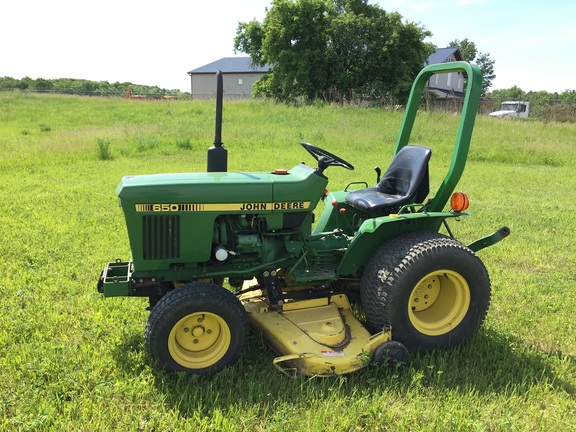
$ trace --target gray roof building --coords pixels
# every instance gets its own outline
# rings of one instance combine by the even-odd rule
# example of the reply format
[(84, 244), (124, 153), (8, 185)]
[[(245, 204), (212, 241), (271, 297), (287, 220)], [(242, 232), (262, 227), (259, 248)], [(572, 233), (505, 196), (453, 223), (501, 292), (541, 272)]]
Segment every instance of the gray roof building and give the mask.
[[(435, 94), (437, 98), (444, 99), (464, 98), (464, 86), (466, 77), (463, 72), (451, 72), (453, 73), (436, 74), (429, 79), (427, 88)], [(447, 47), (439, 49), (428, 57), (425, 65), (454, 62), (463, 60), (462, 56), (458, 48)]]
[(224, 96), (228, 98), (247, 98), (251, 97), (254, 83), (272, 69), (267, 65), (260, 67), (254, 66), (251, 62), (250, 57), (226, 57), (187, 72), (191, 79), (191, 92), (192, 98), (211, 98), (215, 97), (216, 91), (216, 80), (215, 75), (217, 71), (221, 71), (223, 80)]

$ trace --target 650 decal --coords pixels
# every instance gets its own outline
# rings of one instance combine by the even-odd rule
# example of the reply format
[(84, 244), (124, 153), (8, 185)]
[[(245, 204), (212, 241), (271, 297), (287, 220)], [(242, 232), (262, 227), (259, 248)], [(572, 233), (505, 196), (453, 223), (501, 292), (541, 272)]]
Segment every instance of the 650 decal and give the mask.
[(308, 209), (310, 205), (310, 201), (300, 201), (296, 202), (249, 203), (241, 203), (221, 204), (217, 203), (183, 204), (168, 203), (148, 204), (135, 204), (135, 211), (139, 213), (144, 212), (201, 212), (224, 211), (262, 211), (285, 210), (304, 210)]
[(186, 212), (203, 211), (203, 204), (136, 204), (135, 207), (136, 212)]

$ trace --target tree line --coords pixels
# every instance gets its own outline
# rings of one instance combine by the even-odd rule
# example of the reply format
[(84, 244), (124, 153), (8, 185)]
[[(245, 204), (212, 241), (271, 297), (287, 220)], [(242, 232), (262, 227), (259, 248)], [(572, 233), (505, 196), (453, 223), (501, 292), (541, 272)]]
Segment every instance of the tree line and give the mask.
[(128, 93), (134, 96), (140, 96), (153, 98), (169, 96), (179, 98), (183, 98), (189, 95), (178, 90), (168, 90), (155, 86), (141, 85), (128, 82), (118, 82), (110, 83), (107, 81), (94, 81), (82, 79), (65, 78), (49, 79), (39, 78), (35, 79), (28, 77), (17, 79), (5, 76), (0, 78), (0, 91), (25, 91), (47, 93), (53, 93), (88, 96), (123, 97)]
[(495, 90), (489, 93), (486, 97), (493, 102), (495, 110), (502, 102), (511, 100), (530, 101), (530, 117), (532, 117), (547, 121), (570, 122), (576, 122), (576, 90), (566, 90), (561, 93), (552, 93), (545, 91), (531, 91), (525, 92), (520, 88), (516, 86), (508, 89)]

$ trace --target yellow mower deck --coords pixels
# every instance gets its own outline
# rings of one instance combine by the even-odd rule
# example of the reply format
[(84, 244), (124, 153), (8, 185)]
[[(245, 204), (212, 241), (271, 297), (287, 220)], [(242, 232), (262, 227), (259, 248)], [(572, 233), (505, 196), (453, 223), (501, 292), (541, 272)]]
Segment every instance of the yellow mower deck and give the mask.
[(364, 367), (371, 359), (376, 348), (391, 339), (391, 330), (386, 330), (372, 336), (362, 324), (353, 316), (347, 296), (340, 294), (322, 298), (289, 302), (273, 308), (266, 302), (266, 298), (260, 290), (240, 298), (248, 314), (252, 326), (261, 331), (275, 350), (281, 355), (273, 360), (273, 364), (282, 372), (290, 375), (297, 373), (312, 376), (325, 376), (349, 373)]

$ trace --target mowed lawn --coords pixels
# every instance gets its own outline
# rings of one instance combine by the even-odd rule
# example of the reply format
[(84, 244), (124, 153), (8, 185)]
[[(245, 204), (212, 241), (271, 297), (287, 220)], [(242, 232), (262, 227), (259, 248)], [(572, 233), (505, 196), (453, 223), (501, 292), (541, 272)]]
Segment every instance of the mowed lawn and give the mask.
[[(252, 335), (238, 365), (207, 378), (155, 371), (143, 348), (143, 331), (147, 317), (145, 298), (103, 298), (95, 289), (103, 265), (118, 258), (128, 259), (130, 252), (124, 221), (114, 190), (123, 175), (206, 170), (206, 152), (214, 137), (214, 101), (146, 101), (0, 93), (0, 430), (15, 431), (214, 431), (567, 431), (576, 429), (576, 125), (535, 121), (501, 121), (484, 116), (478, 117), (466, 169), (458, 188), (470, 196), (472, 215), (450, 225), (456, 237), (466, 244), (507, 224), (513, 233), (501, 243), (478, 252), (490, 274), (493, 286), (491, 306), (484, 326), (468, 343), (451, 350), (414, 355), (409, 368), (391, 371), (372, 366), (352, 374), (331, 378), (286, 378), (271, 365), (274, 354), (259, 334)], [(375, 182), (374, 166), (388, 167), (403, 114), (379, 109), (330, 106), (291, 107), (256, 101), (226, 101), (224, 105), (223, 141), (229, 152), (229, 171), (266, 171), (314, 162), (298, 142), (309, 141), (355, 164), (355, 172), (333, 167), (327, 170), (331, 191), (343, 188), (351, 181)], [(421, 113), (413, 132), (412, 142), (432, 147), (431, 190), (435, 190), (449, 166), (458, 116)]]

